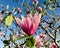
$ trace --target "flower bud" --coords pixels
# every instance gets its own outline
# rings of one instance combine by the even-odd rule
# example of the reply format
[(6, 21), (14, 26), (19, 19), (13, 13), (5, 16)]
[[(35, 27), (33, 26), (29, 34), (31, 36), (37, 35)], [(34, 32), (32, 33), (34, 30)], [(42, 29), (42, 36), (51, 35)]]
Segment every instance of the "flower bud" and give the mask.
[(37, 2), (39, 0), (34, 0), (34, 2)]
[(36, 8), (39, 9), (37, 10), (42, 11), (42, 8), (40, 6)]

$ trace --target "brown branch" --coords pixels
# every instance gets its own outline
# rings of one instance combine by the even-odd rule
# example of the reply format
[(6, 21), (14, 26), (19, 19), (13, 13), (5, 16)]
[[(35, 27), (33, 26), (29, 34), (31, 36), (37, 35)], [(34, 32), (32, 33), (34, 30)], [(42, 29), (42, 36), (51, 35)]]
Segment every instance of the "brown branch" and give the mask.
[(59, 47), (56, 41), (56, 31), (57, 33), (56, 29), (54, 35), (55, 33), (55, 38), (54, 36), (55, 40), (54, 41), (57, 46), (57, 48), (59, 48)]
[(45, 28), (41, 26), (46, 32), (53, 40), (55, 40), (53, 36), (49, 33), (48, 32)]

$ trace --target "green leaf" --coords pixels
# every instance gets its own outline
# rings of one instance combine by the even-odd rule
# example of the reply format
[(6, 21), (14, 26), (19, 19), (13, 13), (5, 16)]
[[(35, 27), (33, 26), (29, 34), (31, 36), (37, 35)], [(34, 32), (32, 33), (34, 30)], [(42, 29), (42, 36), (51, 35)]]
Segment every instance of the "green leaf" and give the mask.
[(32, 37), (26, 40), (26, 45), (31, 48), (34, 48), (35, 46), (35, 39)]
[(10, 26), (12, 23), (14, 19), (11, 13), (10, 15), (8, 15), (5, 19), (5, 24), (8, 26)]
[(9, 45), (10, 43), (10, 41), (9, 40), (5, 40), (2, 42), (6, 45)]
[(30, 40), (26, 40), (26, 44), (29, 48), (30, 46), (31, 48), (32, 44)]
[(35, 39), (33, 37), (29, 40), (31, 40), (33, 46), (35, 46)]

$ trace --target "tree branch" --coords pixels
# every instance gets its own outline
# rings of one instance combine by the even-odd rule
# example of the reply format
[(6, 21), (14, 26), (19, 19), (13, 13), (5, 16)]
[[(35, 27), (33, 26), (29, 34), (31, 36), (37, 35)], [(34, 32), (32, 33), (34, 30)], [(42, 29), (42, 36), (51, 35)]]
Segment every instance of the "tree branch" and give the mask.
[(46, 29), (41, 26), (46, 32), (53, 40), (55, 40), (53, 36), (49, 33), (48, 32)]

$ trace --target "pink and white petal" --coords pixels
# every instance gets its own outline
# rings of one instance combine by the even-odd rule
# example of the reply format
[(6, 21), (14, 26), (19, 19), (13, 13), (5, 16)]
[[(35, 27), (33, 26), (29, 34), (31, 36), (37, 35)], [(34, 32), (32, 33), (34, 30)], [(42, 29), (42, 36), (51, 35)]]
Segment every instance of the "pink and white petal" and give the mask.
[(42, 41), (39, 36), (36, 36), (36, 45), (41, 46), (44, 44), (40, 41)]
[(15, 17), (15, 19), (17, 23), (22, 29), (24, 31), (26, 31), (26, 27), (24, 23), (25, 22), (22, 22), (19, 18)]
[(38, 13), (35, 23), (36, 22), (38, 26), (41, 20), (41, 16), (43, 15), (39, 14)]
[(41, 22), (41, 14), (37, 13), (36, 12), (34, 16), (33, 23), (35, 23), (38, 27), (40, 20)]
[(38, 17), (37, 19), (38, 16), (35, 15), (37, 14), (36, 12), (32, 19), (33, 26), (32, 30), (35, 30), (37, 26), (36, 26), (38, 19), (37, 21)]
[(35, 33), (35, 32), (37, 29), (40, 21), (40, 17), (41, 17), (37, 12), (36, 15), (31, 19), (33, 20), (32, 23), (33, 23), (31, 28), (30, 31), (31, 34)]
[(35, 25), (36, 27), (35, 28), (37, 29), (39, 24), (41, 20), (41, 14), (38, 14), (35, 21)]
[(35, 13), (34, 17), (33, 18), (33, 22), (35, 25), (36, 21), (39, 21), (37, 20), (38, 18), (38, 13)]
[(32, 24), (31, 18), (27, 17), (26, 20), (26, 24), (27, 22), (28, 29), (30, 29)]
[(19, 18), (15, 17), (15, 19), (18, 25), (21, 26), (22, 26), (22, 22)]
[(22, 14), (21, 16), (22, 20), (23, 23), (25, 19), (25, 18)]

